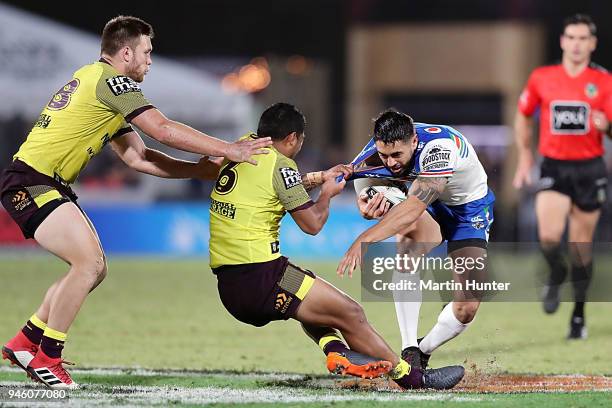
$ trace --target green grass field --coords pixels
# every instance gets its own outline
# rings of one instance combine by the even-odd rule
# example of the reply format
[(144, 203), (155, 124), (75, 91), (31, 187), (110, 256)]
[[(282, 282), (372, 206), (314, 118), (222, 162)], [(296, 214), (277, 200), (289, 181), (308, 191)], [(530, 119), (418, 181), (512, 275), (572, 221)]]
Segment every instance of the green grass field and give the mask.
[[(78, 364), (75, 379), (87, 387), (70, 395), (72, 403), (86, 407), (93, 401), (103, 405), (169, 405), (191, 406), (206, 403), (293, 404), (312, 406), (371, 406), (374, 401), (385, 406), (398, 406), (408, 401), (418, 401), (419, 406), (437, 406), (451, 401), (465, 407), (512, 406), (607, 406), (612, 396), (611, 392), (484, 394), (470, 391), (445, 393), (399, 393), (384, 386), (354, 387), (345, 380), (334, 380), (325, 375), (324, 358), (318, 347), (305, 336), (296, 322), (275, 322), (264, 328), (254, 328), (235, 321), (223, 308), (216, 294), (216, 280), (204, 260), (113, 258), (109, 262), (109, 277), (88, 299), (71, 330), (64, 356)], [(486, 381), (487, 376), (506, 373), (612, 375), (609, 345), (612, 334), (612, 303), (595, 303), (587, 305), (588, 341), (568, 342), (565, 338), (571, 305), (564, 303), (557, 314), (546, 317), (537, 303), (487, 303), (482, 305), (475, 322), (463, 335), (436, 351), (431, 361), (432, 366), (462, 363), (473, 374)], [(48, 286), (66, 271), (66, 266), (53, 258), (34, 254), (6, 255), (0, 256), (0, 341), (8, 340), (34, 311)], [(392, 303), (363, 303), (369, 319), (395, 349), (399, 351), (400, 339)], [(335, 263), (297, 262), (314, 271), (359, 300), (359, 278), (338, 280), (334, 275)], [(28, 383), (21, 372), (8, 368), (5, 361), (0, 370), (0, 391)], [(433, 324), (441, 307), (441, 303), (425, 303), (421, 310), (420, 334), (424, 334)]]

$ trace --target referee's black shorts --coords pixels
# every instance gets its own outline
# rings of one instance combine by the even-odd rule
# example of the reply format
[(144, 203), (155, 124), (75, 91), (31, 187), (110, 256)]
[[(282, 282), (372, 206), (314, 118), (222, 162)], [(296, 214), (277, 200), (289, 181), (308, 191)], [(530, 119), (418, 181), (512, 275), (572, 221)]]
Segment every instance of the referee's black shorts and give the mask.
[(606, 201), (608, 179), (606, 165), (601, 157), (585, 160), (558, 160), (545, 157), (541, 165), (541, 174), (539, 182), (539, 191), (556, 191), (562, 194), (569, 196), (574, 204), (583, 211), (594, 211), (600, 209)]

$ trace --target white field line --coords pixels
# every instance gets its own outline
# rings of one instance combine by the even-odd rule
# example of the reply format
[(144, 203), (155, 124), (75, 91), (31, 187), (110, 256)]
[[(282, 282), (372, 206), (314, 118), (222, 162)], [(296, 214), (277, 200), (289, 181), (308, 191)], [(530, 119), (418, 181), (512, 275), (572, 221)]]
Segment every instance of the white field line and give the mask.
[[(126, 407), (160, 405), (166, 406), (171, 403), (195, 404), (230, 403), (238, 404), (253, 403), (308, 403), (354, 401), (432, 401), (471, 402), (482, 401), (481, 398), (463, 396), (459, 397), (446, 393), (433, 395), (401, 393), (401, 392), (381, 394), (371, 393), (367, 394), (342, 391), (334, 392), (330, 391), (320, 392), (278, 387), (271, 387), (264, 389), (239, 389), (224, 387), (189, 388), (169, 386), (165, 387), (153, 386), (117, 386), (108, 388), (96, 386), (85, 390), (71, 391), (69, 399), (56, 402), (42, 402), (36, 406), (53, 407), (79, 407), (100, 406)], [(0, 387), (7, 387), (24, 386), (18, 382), (0, 382)]]
[[(210, 372), (194, 370), (161, 370), (138, 368), (69, 368), (70, 373), (76, 375), (116, 376), (118, 375), (151, 376), (180, 377), (191, 377), (200, 375), (208, 377), (233, 378), (253, 379), (265, 381), (279, 381), (300, 380), (310, 376), (304, 374), (282, 373), (247, 373), (219, 372)], [(8, 366), (0, 366), (0, 373), (24, 373), (20, 368)]]

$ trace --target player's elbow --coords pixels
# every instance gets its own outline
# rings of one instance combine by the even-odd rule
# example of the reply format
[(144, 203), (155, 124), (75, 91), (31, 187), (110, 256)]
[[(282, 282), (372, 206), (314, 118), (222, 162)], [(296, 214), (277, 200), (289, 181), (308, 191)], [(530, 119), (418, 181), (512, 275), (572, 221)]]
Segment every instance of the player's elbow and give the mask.
[(305, 225), (300, 225), (301, 230), (305, 233), (309, 235), (317, 235), (321, 230), (323, 226), (324, 225), (307, 224), (303, 224)]
[(162, 117), (154, 123), (149, 134), (152, 138), (165, 145), (169, 145), (173, 138), (173, 122), (165, 117)]

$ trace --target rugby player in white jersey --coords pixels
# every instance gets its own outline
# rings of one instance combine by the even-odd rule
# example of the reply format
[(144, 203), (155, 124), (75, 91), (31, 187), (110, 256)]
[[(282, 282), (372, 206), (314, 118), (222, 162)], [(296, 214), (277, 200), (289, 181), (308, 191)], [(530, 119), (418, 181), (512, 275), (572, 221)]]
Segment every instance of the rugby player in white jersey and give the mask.
[[(368, 219), (381, 219), (378, 223), (361, 234), (343, 257), (337, 269), (339, 275), (352, 272), (360, 262), (362, 254), (361, 244), (382, 241), (396, 234), (399, 250), (415, 257), (424, 255), (444, 240), (448, 242), (448, 256), (454, 261), (460, 258), (486, 259), (487, 245), (493, 217), (494, 194), (488, 187), (486, 174), (473, 148), (461, 133), (450, 126), (414, 123), (410, 116), (388, 109), (375, 120), (373, 138), (376, 149), (367, 161), (377, 160), (388, 177), (410, 181), (409, 188), (402, 182), (394, 183), (408, 193), (406, 200), (390, 208), (390, 204), (380, 192), (371, 198), (361, 192), (369, 185), (390, 182), (381, 178), (355, 179), (355, 187), (358, 193), (357, 203), (362, 216)], [(419, 295), (406, 297), (396, 291), (394, 295), (396, 311), (402, 339), (402, 357), (413, 366), (426, 367), (432, 352), (467, 329), (474, 319), (480, 303), (480, 295), (465, 291), (454, 291), (454, 300), (444, 307), (434, 327), (421, 339), (417, 339), (417, 330), (421, 300)], [(460, 274), (455, 268), (454, 281), (464, 281), (480, 272), (473, 269)]]

